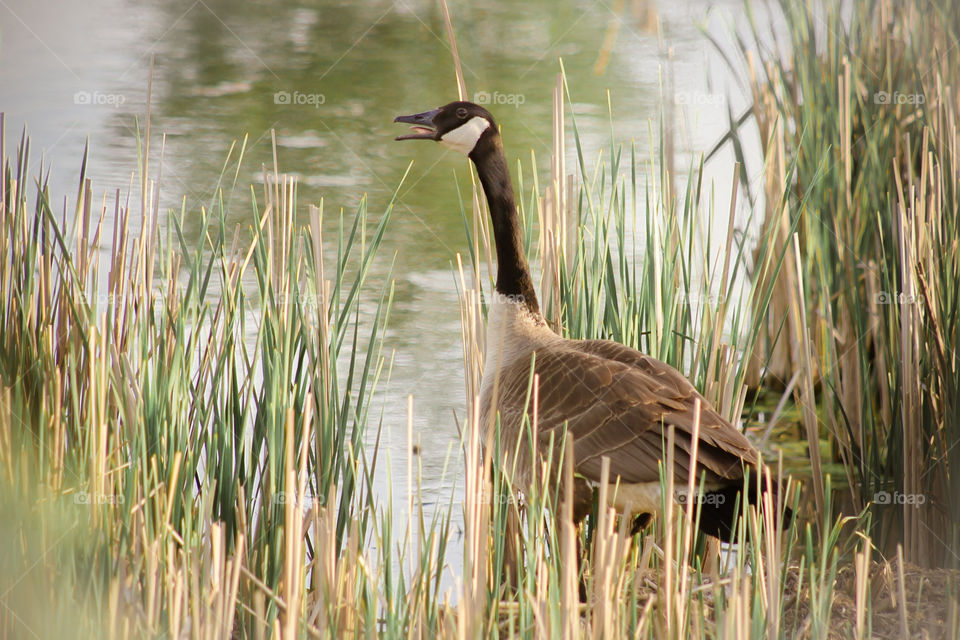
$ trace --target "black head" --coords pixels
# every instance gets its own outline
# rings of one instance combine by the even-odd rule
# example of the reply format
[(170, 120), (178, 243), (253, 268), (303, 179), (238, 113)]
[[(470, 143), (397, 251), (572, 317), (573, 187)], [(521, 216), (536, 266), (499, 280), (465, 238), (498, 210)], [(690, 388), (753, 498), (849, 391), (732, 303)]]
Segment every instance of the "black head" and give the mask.
[(412, 115), (396, 117), (394, 121), (413, 125), (414, 133), (398, 136), (396, 140), (424, 139), (437, 141), (446, 146), (467, 155), (471, 153), (482, 136), (495, 134), (497, 130), (493, 117), (487, 110), (473, 103), (465, 101), (457, 101), (432, 110)]

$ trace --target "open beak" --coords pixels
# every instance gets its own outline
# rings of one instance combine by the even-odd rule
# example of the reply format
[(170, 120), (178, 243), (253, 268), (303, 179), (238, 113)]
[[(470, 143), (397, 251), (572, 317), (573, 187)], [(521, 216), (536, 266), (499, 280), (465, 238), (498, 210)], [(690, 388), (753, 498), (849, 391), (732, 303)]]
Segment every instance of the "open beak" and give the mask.
[(414, 132), (396, 137), (395, 140), (403, 140), (420, 139), (435, 140), (437, 132), (433, 120), (436, 115), (440, 112), (440, 108), (412, 115), (398, 116), (394, 119), (394, 122), (411, 124)]

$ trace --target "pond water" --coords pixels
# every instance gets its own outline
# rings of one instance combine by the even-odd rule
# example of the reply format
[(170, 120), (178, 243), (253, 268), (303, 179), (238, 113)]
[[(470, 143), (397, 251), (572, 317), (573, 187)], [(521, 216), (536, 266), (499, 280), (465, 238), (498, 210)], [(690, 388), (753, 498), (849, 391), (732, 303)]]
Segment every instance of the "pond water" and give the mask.
[[(366, 194), (371, 212), (382, 212), (413, 159), (373, 277), (383, 279), (392, 262), (397, 292), (386, 345), (394, 360), (392, 379), (383, 388), (386, 449), (398, 478), (406, 457), (406, 396), (415, 396), (414, 427), (420, 442), (424, 500), (447, 503), (457, 472), (458, 439), (453, 413), (463, 418), (465, 404), (457, 301), (452, 268), (456, 253), (466, 249), (456, 187), (469, 189), (467, 161), (435, 144), (392, 142), (403, 127), (391, 123), (394, 115), (424, 110), (456, 98), (456, 84), (439, 6), (434, 1), (404, 0), (371, 2), (218, 0), (48, 2), (41, 0), (8, 0), (0, 5), (0, 110), (6, 113), (7, 153), (12, 153), (24, 125), (33, 140), (33, 167), (50, 167), (52, 193), (74, 197), (82, 149), (89, 140), (91, 176), (96, 194), (131, 191), (136, 199), (137, 135), (144, 125), (150, 65), (154, 59), (151, 113), (152, 178), (161, 173), (161, 204), (178, 207), (184, 197), (189, 211), (210, 204), (230, 146), (248, 135), (246, 155), (230, 209), (236, 223), (249, 223), (249, 184), (261, 187), (261, 166), (272, 165), (271, 131), (276, 132), (280, 170), (299, 175), (299, 220), (306, 224), (306, 205), (324, 200), (330, 237), (340, 208), (348, 218)], [(588, 159), (609, 144), (607, 90), (613, 103), (616, 138), (646, 153), (662, 110), (661, 86), (670, 81), (676, 90), (678, 170), (684, 173), (692, 158), (713, 146), (726, 130), (728, 109), (737, 114), (745, 107), (729, 75), (698, 25), (726, 40), (742, 11), (741, 0), (632, 2), (553, 0), (470, 2), (450, 0), (469, 97), (489, 96), (502, 129), (510, 161), (528, 166), (534, 150), (541, 179), (548, 175), (553, 90), (562, 57)], [(724, 150), (709, 164), (705, 182), (713, 181), (718, 211), (726, 211), (733, 168), (732, 154)], [(394, 499), (403, 504), (405, 482), (395, 482)], [(567, 166), (576, 167), (572, 142)]]

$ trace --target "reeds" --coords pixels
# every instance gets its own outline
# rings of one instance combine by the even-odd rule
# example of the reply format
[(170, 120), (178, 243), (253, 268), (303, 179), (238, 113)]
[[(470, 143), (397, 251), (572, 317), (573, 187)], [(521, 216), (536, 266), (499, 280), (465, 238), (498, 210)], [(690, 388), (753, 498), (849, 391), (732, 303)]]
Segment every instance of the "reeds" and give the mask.
[[(372, 462), (365, 458), (362, 444), (372, 398), (384, 364), (380, 346), (391, 297), (390, 285), (371, 288), (364, 283), (389, 218), (389, 209), (368, 229), (365, 201), (352, 219), (340, 215), (335, 257), (324, 251), (322, 209), (312, 208), (310, 231), (294, 225), (296, 184), (275, 169), (266, 175), (262, 210), (255, 195), (247, 229), (227, 229), (222, 199), (212, 211), (133, 214), (119, 193), (96, 204), (90, 183), (82, 176), (76, 210), (55, 213), (46, 186), (27, 175), (28, 143), (23, 140), (18, 157), (3, 161), (0, 280), (5, 291), (0, 359), (3, 367), (2, 460), (4, 494), (32, 486), (35, 500), (53, 505), (74, 524), (61, 530), (64, 537), (80, 535), (76, 557), (56, 569), (45, 554), (27, 577), (38, 584), (55, 584), (57, 596), (2, 616), (2, 632), (16, 636), (49, 626), (50, 606), (70, 607), (74, 597), (90, 611), (78, 617), (77, 632), (89, 629), (90, 635), (228, 637), (238, 628), (296, 637), (331, 617), (364, 627), (379, 615), (377, 597), (342, 579), (378, 526), (364, 510), (371, 495)], [(20, 535), (55, 526), (49, 516), (25, 509)], [(199, 231), (195, 245), (186, 239), (185, 225)], [(146, 183), (148, 204), (157, 185)], [(357, 319), (362, 306), (368, 321)]]
[[(906, 560), (920, 565), (957, 567), (960, 548), (960, 512), (957, 508), (958, 470), (957, 353), (946, 344), (956, 344), (958, 322), (958, 142), (956, 125), (960, 60), (956, 47), (960, 13), (952, 2), (919, 3), (857, 0), (843, 6), (828, 2), (822, 7), (783, 2), (777, 7), (786, 27), (780, 52), (765, 48), (767, 27), (753, 20), (751, 37), (739, 43), (766, 157), (796, 165), (792, 179), (766, 179), (767, 225), (785, 227), (785, 211), (769, 205), (783, 200), (797, 218), (797, 237), (782, 233), (775, 239), (782, 248), (793, 243), (803, 295), (794, 302), (792, 274), (781, 271), (762, 344), (773, 354), (768, 373), (783, 384), (801, 372), (800, 398), (812, 459), (822, 436), (830, 441), (830, 462), (840, 463), (846, 474), (845, 511), (856, 514), (869, 505), (879, 546), (889, 558), (901, 542)], [(779, 332), (792, 338), (793, 352), (773, 346)], [(814, 460), (814, 479), (821, 466)]]
[[(776, 635), (790, 612), (789, 576), (807, 575), (799, 584), (821, 626), (829, 623), (832, 572), (842, 555), (837, 532), (825, 543), (809, 528), (799, 566), (792, 565), (797, 530), (779, 531), (780, 504), (746, 511), (739, 554), (712, 573), (703, 570), (712, 556), (697, 545), (692, 504), (655, 526), (650, 535), (633, 539), (601, 495), (597, 512), (580, 532), (572, 528), (563, 497), (549, 481), (552, 467), (569, 469), (570, 452), (543, 465), (521, 503), (497, 465), (496, 442), (482, 443), (476, 408), (465, 424), (464, 564), (455, 593), (441, 593), (439, 577), (453, 536), (452, 511), (426, 522), (413, 490), (406, 533), (394, 530), (397, 505), (372, 486), (376, 453), (362, 433), (372, 421), (371, 395), (384, 367), (379, 350), (391, 289), (363, 281), (385, 230), (386, 215), (370, 230), (362, 207), (352, 225), (338, 224), (337, 261), (325, 258), (320, 209), (310, 209), (310, 231), (293, 225), (295, 185), (275, 170), (248, 232), (227, 233), (219, 213), (200, 212), (201, 243), (187, 245), (182, 214), (132, 233), (124, 206), (115, 207), (117, 245), (107, 261), (115, 276), (105, 280), (116, 294), (100, 309), (90, 304), (103, 280), (89, 278), (99, 259), (89, 239), (104, 235), (105, 221), (74, 241), (50, 211), (43, 190), (32, 212), (25, 197), (5, 198), (2, 220), (6, 242), (7, 332), (21, 339), (4, 341), (3, 494), (23, 497), (4, 507), (19, 523), (6, 539), (28, 539), (23, 560), (36, 563), (25, 581), (14, 583), (12, 569), (4, 599), (16, 614), (2, 617), (3, 635), (122, 637), (250, 637), (435, 636), (696, 637)], [(662, 285), (643, 296), (635, 287), (642, 269), (661, 274), (660, 284), (701, 271), (695, 224), (666, 217), (674, 231), (648, 239), (637, 267), (619, 257), (626, 237), (627, 199), (618, 197), (607, 218), (598, 208), (578, 214), (570, 275), (561, 279), (559, 301), (585, 300), (589, 313), (561, 306), (572, 325), (598, 333), (621, 331), (708, 380), (710, 331), (724, 328), (708, 299), (692, 313), (682, 292)], [(728, 411), (736, 412), (743, 367), (735, 360), (712, 377)], [(657, 318), (656, 302), (664, 325), (682, 327), (704, 339), (663, 331), (659, 348), (643, 321)], [(607, 203), (622, 178), (610, 173), (609, 183), (596, 183), (593, 203)], [(479, 296), (467, 294), (465, 331), (478, 331)], [(3, 194), (20, 194), (24, 178), (10, 169)], [(516, 573), (503, 571), (512, 547), (522, 549)], [(634, 317), (607, 311), (612, 291)], [(595, 230), (612, 229), (604, 237), (621, 244), (587, 244)], [(536, 429), (536, 379), (531, 380), (530, 429)], [(605, 284), (610, 273), (631, 276), (630, 283)], [(582, 604), (576, 594), (581, 581), (590, 597)], [(78, 226), (99, 216), (80, 213)], [(121, 266), (138, 277), (116, 275)], [(743, 256), (730, 262), (734, 274)]]

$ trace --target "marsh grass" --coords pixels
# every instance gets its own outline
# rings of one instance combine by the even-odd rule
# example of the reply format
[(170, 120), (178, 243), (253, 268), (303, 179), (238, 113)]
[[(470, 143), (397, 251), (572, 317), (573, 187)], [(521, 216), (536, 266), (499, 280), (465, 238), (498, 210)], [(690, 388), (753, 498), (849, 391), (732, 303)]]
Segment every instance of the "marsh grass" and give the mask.
[[(26, 174), (30, 145), (23, 139), (17, 158), (3, 159), (2, 224), (4, 305), (0, 360), (4, 372), (0, 435), (3, 491), (20, 526), (6, 536), (4, 633), (42, 635), (51, 624), (96, 636), (229, 636), (235, 628), (289, 637), (345, 617), (369, 622), (381, 616), (378, 597), (348, 578), (360, 551), (390, 522), (373, 518), (372, 465), (362, 446), (374, 391), (385, 366), (380, 350), (392, 292), (389, 284), (371, 288), (365, 280), (389, 219), (389, 209), (369, 226), (365, 200), (354, 215), (339, 217), (333, 257), (322, 237), (323, 209), (311, 207), (309, 229), (295, 226), (296, 184), (275, 169), (265, 175), (263, 194), (252, 193), (248, 228), (228, 229), (222, 199), (210, 211), (161, 213), (148, 207), (139, 218), (119, 195), (96, 202), (82, 172), (75, 210), (54, 212), (47, 187)], [(199, 241), (191, 245), (182, 231), (188, 215), (199, 217)], [(32, 590), (52, 590), (63, 597), (18, 601)], [(59, 615), (75, 606), (88, 609), (87, 615)], [(154, 184), (147, 182), (146, 203), (153, 202)], [(22, 555), (14, 552), (16, 539), (23, 539)], [(306, 584), (318, 598), (303, 598)], [(358, 320), (362, 304), (370, 322)]]
[[(767, 228), (781, 227), (775, 243), (791, 252), (798, 272), (780, 274), (768, 317), (770, 330), (761, 342), (772, 343), (779, 324), (793, 342), (775, 347), (768, 371), (784, 383), (800, 373), (801, 398), (811, 454), (822, 435), (830, 440), (830, 461), (841, 463), (846, 476), (845, 511), (854, 514), (869, 506), (879, 547), (891, 558), (901, 542), (905, 560), (929, 567), (957, 567), (960, 554), (960, 515), (955, 498), (958, 488), (958, 355), (958, 244), (958, 98), (960, 13), (953, 2), (856, 2), (810, 7), (784, 1), (775, 7), (785, 24), (779, 52), (761, 45), (771, 28), (754, 18), (738, 49), (745, 89), (753, 96), (753, 117), (761, 132), (765, 157), (795, 166), (793, 172), (768, 171), (765, 184)], [(796, 235), (785, 231), (795, 219)]]

